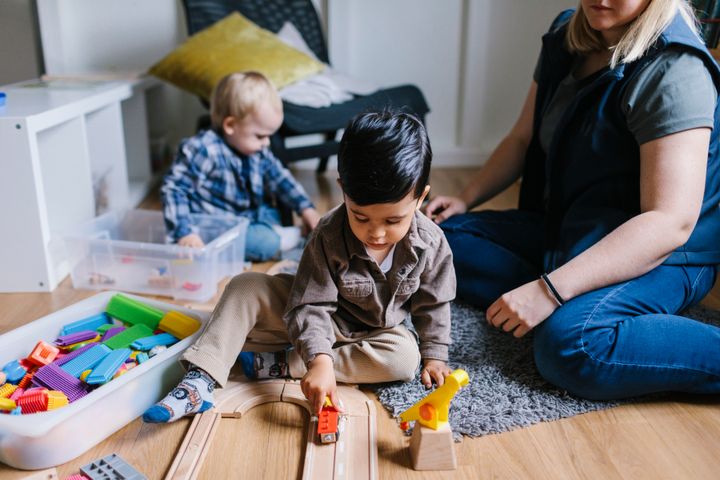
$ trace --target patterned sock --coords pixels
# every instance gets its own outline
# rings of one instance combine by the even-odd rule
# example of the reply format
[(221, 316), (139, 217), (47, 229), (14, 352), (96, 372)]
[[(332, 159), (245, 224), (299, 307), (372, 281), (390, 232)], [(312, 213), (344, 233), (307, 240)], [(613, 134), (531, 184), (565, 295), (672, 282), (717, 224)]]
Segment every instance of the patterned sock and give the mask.
[(174, 421), (186, 415), (204, 412), (213, 406), (213, 393), (215, 386), (215, 381), (203, 370), (193, 367), (186, 374), (180, 383), (167, 395), (160, 401), (145, 411), (143, 415), (143, 420), (148, 423), (165, 423)]
[(289, 366), (287, 362), (287, 356), (289, 349), (285, 349), (277, 352), (242, 352), (239, 357), (244, 373), (248, 378), (255, 379), (284, 378), (289, 378)]

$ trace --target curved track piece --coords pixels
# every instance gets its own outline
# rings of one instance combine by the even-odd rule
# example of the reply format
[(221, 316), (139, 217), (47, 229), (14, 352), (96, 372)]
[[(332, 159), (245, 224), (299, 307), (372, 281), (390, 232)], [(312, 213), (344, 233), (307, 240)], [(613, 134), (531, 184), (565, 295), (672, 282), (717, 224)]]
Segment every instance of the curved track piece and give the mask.
[(166, 476), (165, 480), (192, 480), (198, 477), (204, 460), (210, 448), (212, 439), (223, 417), (238, 418), (255, 406), (269, 402), (282, 401), (296, 404), (306, 409), (313, 419), (312, 424), (309, 428), (302, 476), (303, 480), (318, 478), (337, 479), (377, 479), (377, 457), (376, 414), (374, 404), (357, 388), (346, 386), (337, 387), (345, 410), (339, 423), (340, 436), (336, 443), (321, 444), (316, 437), (316, 421), (302, 392), (298, 381), (286, 380), (268, 380), (264, 381), (230, 381), (225, 388), (216, 390), (216, 403), (213, 409), (195, 416), (191, 425)]

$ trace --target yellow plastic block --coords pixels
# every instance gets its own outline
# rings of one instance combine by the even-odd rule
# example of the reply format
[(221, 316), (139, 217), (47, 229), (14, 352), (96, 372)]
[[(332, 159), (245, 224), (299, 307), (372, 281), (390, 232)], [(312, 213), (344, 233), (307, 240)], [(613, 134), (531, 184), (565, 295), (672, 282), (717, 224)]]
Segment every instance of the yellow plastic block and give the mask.
[(48, 411), (52, 410), (68, 405), (69, 402), (67, 396), (63, 392), (51, 390), (47, 392), (48, 398), (48, 404), (47, 409)]
[(5, 398), (0, 398), (0, 410), (3, 410), (10, 411), (16, 408), (16, 402), (12, 400)]
[(201, 322), (198, 320), (185, 314), (175, 311), (169, 311), (162, 318), (158, 326), (160, 329), (180, 339), (186, 338), (196, 332), (201, 327)]
[(469, 376), (464, 370), (456, 369), (446, 378), (443, 386), (439, 387), (400, 415), (400, 420), (403, 422), (416, 421), (420, 424), (435, 430), (447, 424), (449, 411), (450, 402), (459, 389), (469, 383)]
[(0, 397), (5, 398), (7, 398), (11, 396), (13, 392), (17, 389), (17, 385), (7, 383), (1, 386), (0, 389)]
[(81, 379), (79, 380), (85, 381), (86, 379), (92, 371), (92, 370), (89, 369), (82, 372), (79, 378)]

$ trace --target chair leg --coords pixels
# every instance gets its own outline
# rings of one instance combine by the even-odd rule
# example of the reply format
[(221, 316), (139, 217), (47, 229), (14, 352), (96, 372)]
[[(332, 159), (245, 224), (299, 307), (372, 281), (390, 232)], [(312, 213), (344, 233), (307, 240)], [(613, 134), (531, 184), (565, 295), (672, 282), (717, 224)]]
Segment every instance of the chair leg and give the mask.
[(271, 150), (276, 157), (286, 166), (288, 166), (287, 155), (286, 153), (287, 151), (285, 144), (285, 139), (278, 133), (274, 133), (270, 138), (270, 146)]
[[(328, 162), (330, 157), (321, 157), (317, 168), (316, 173), (320, 174), (324, 173), (327, 169)], [(337, 135), (337, 131), (330, 132), (325, 132), (324, 137), (326, 142), (332, 140), (334, 140)]]

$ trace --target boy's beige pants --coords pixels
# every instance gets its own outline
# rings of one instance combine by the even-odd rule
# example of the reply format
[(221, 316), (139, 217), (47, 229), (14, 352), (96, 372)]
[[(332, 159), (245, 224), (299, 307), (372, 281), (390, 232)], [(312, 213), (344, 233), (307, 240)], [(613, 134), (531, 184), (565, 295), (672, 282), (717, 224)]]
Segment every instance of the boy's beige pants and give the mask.
[[(224, 386), (240, 352), (245, 351), (265, 352), (282, 350), (290, 344), (286, 326), (282, 318), (294, 277), (285, 273), (273, 276), (260, 273), (250, 272), (238, 275), (228, 284), (206, 327), (196, 342), (180, 357), (184, 364), (191, 363), (209, 373), (220, 386)], [(407, 381), (413, 379), (420, 362), (420, 355), (415, 336), (405, 327), (400, 325), (392, 328), (371, 330), (366, 336), (349, 338), (345, 336), (335, 327), (336, 342), (333, 348), (334, 364), (337, 381), (348, 383), (374, 383), (400, 380)], [(290, 375), (294, 378), (302, 378), (308, 370), (299, 354), (293, 348), (288, 357)]]

